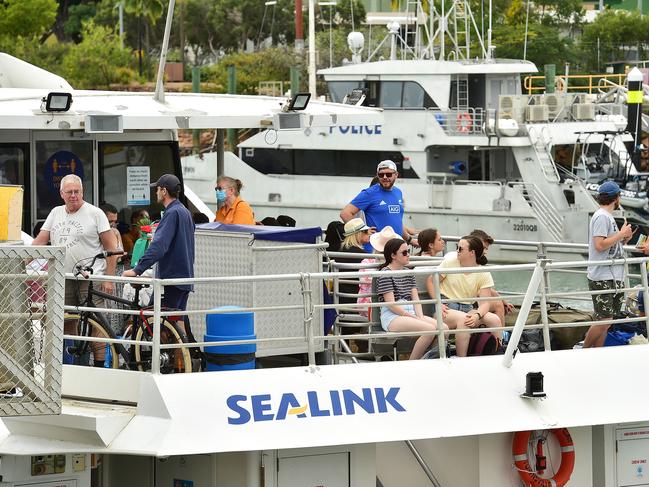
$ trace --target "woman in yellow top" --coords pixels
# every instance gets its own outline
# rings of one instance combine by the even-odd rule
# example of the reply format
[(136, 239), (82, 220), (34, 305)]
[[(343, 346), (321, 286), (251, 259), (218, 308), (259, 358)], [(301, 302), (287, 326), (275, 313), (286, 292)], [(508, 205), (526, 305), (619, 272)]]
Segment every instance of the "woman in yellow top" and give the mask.
[(241, 181), (227, 176), (220, 176), (217, 180), (216, 193), (217, 203), (222, 205), (217, 212), (215, 221), (228, 224), (254, 225), (255, 223), (253, 210), (239, 195), (243, 185)]

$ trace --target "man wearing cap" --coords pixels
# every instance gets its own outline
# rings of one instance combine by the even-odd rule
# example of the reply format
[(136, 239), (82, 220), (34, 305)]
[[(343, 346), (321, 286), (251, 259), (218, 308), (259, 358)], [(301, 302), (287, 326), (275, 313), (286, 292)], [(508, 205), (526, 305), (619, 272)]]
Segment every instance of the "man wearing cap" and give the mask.
[[(398, 174), (396, 163), (390, 160), (384, 160), (377, 165), (377, 173), (378, 183), (363, 190), (347, 205), (342, 209), (340, 216), (343, 221), (347, 222), (356, 216), (361, 209), (364, 213), (367, 225), (379, 231), (388, 226), (392, 227), (396, 233), (404, 238), (409, 244), (413, 237), (404, 226), (403, 221), (404, 208), (402, 192), (395, 184)], [(371, 247), (366, 244), (366, 250), (371, 251)]]
[[(124, 277), (134, 277), (140, 275), (154, 264), (158, 264), (156, 277), (164, 279), (181, 278), (194, 278), (194, 256), (195, 252), (194, 239), (195, 228), (191, 213), (177, 199), (181, 189), (180, 180), (173, 174), (163, 174), (158, 181), (149, 185), (156, 188), (157, 201), (165, 207), (164, 214), (160, 221), (154, 234), (153, 240), (134, 268), (123, 273)], [(181, 284), (172, 286), (165, 286), (162, 298), (162, 306), (182, 310), (186, 309), (189, 292), (193, 290), (193, 284)]]
[[(632, 227), (625, 220), (623, 226), (619, 230), (611, 213), (620, 207), (620, 188), (614, 181), (606, 181), (599, 187), (597, 199), (600, 207), (592, 216), (589, 229), (589, 261), (599, 261), (622, 258), (624, 254), (623, 246), (633, 235)], [(592, 295), (592, 299), (596, 318), (601, 321), (613, 319), (620, 311), (624, 294), (617, 290), (623, 288), (624, 268), (622, 264), (608, 265), (589, 265), (587, 273), (588, 282), (590, 291), (612, 291), (611, 293)], [(610, 324), (592, 325), (587, 332), (584, 342), (584, 348), (597, 347), (603, 347)]]

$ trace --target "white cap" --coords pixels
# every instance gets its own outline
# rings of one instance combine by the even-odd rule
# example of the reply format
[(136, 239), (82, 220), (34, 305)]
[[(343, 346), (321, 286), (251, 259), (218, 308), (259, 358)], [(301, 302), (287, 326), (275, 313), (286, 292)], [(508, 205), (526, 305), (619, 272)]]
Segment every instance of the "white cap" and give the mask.
[(378, 164), (377, 168), (377, 172), (381, 170), (382, 169), (389, 169), (395, 172), (398, 172), (397, 167), (395, 163), (391, 160), (383, 160)]

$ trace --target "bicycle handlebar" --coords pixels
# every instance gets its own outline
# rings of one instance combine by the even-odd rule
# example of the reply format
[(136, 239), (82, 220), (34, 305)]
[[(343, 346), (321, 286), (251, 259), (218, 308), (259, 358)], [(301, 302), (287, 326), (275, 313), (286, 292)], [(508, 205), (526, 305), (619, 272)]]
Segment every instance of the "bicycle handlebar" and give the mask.
[[(115, 256), (121, 256), (128, 257), (132, 256), (122, 251), (102, 251), (93, 257), (91, 262), (86, 265), (82, 265), (76, 264), (75, 267), (76, 270), (74, 275), (77, 276), (88, 273), (92, 274), (94, 265), (97, 259), (104, 259), (108, 257)], [(87, 277), (87, 275), (83, 277)]]

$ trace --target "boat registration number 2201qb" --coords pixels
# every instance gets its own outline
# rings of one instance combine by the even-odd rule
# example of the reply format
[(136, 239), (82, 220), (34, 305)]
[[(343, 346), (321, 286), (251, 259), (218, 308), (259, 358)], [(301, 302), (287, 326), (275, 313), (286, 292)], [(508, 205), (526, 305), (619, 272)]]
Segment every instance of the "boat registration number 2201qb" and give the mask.
[(243, 395), (230, 395), (226, 401), (228, 407), (235, 415), (228, 417), (228, 423), (232, 425), (242, 425), (251, 421), (255, 422), (266, 421), (282, 421), (291, 416), (299, 418), (355, 415), (359, 410), (369, 414), (407, 411), (397, 398), (400, 388), (396, 387), (387, 388), (362, 388), (359, 392), (350, 389), (330, 390), (325, 392), (313, 391), (307, 391), (300, 401), (295, 394), (288, 392), (280, 395), (264, 394), (247, 396)]
[(536, 232), (537, 230), (537, 225), (535, 224), (531, 224), (519, 223), (521, 224), (514, 223), (513, 226), (513, 230), (515, 231), (519, 231)]

